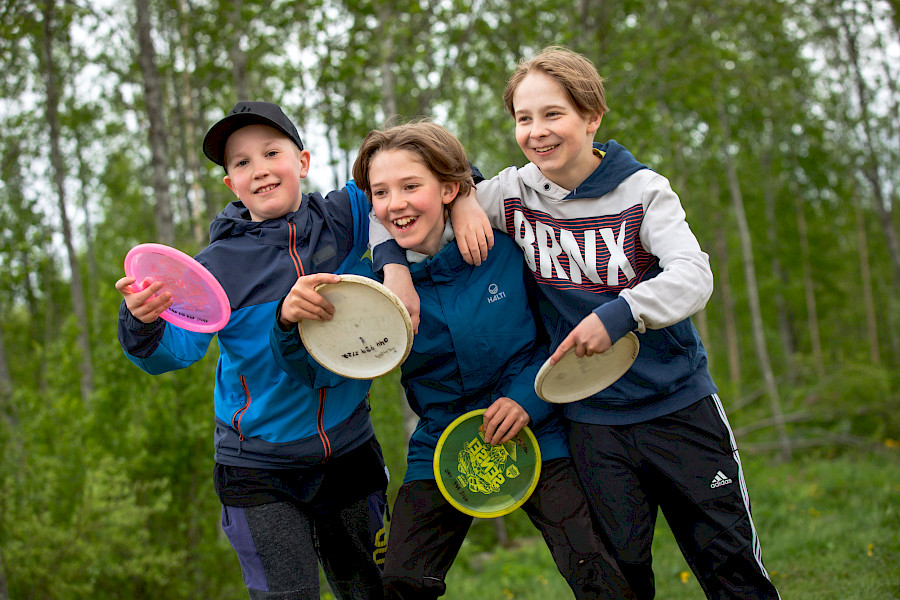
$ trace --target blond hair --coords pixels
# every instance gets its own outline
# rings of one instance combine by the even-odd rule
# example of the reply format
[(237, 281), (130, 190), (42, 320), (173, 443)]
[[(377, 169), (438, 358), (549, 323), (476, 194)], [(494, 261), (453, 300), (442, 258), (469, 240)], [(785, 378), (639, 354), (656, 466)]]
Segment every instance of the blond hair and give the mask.
[(506, 109), (511, 115), (515, 116), (513, 97), (519, 85), (531, 72), (542, 72), (559, 83), (576, 109), (582, 116), (603, 115), (610, 110), (606, 102), (602, 78), (591, 61), (581, 54), (559, 46), (551, 46), (544, 49), (532, 58), (520, 61), (507, 83), (504, 93), (504, 101)]
[(391, 127), (385, 130), (372, 130), (363, 141), (352, 169), (352, 174), (356, 184), (371, 199), (371, 185), (369, 177), (369, 169), (376, 154), (381, 151), (400, 149), (409, 151), (416, 155), (423, 163), (441, 182), (460, 183), (458, 195), (465, 195), (474, 185), (471, 173), (471, 167), (463, 147), (457, 138), (442, 126), (426, 121), (418, 121)]

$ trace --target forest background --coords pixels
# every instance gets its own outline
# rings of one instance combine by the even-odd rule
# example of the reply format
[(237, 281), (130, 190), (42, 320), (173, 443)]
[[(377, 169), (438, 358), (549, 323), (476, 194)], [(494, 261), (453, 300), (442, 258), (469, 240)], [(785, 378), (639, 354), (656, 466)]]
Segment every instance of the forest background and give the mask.
[[(611, 112), (604, 119), (597, 140), (615, 139), (671, 181), (715, 270), (716, 290), (706, 309), (694, 316), (742, 450), (752, 468), (749, 482), (767, 561), (788, 597), (897, 598), (900, 594), (900, 477), (900, 334), (900, 250), (897, 209), (900, 186), (900, 3), (896, 0), (501, 1), (497, 0), (237, 0), (221, 3), (198, 0), (1, 0), (0, 16), (0, 425), (0, 598), (245, 598), (237, 562), (218, 526), (218, 506), (212, 486), (212, 390), (217, 348), (188, 370), (151, 378), (126, 361), (115, 337), (119, 297), (114, 288), (127, 250), (141, 242), (161, 242), (194, 254), (206, 245), (207, 223), (231, 198), (220, 173), (200, 152), (203, 133), (240, 98), (281, 102), (314, 153), (307, 190), (342, 186), (363, 135), (390, 120), (429, 116), (455, 132), (486, 176), (523, 161), (500, 96), (515, 61), (553, 43), (585, 53), (604, 75)], [(561, 597), (567, 593), (547, 556), (533, 554), (534, 530), (516, 514), (493, 522), (477, 522), (451, 578), (485, 598)], [(407, 418), (395, 373), (374, 382), (373, 414), (392, 474), (391, 495), (403, 477)], [(668, 581), (690, 582), (687, 568), (663, 529), (654, 548), (662, 597), (703, 597), (693, 581), (680, 592)]]

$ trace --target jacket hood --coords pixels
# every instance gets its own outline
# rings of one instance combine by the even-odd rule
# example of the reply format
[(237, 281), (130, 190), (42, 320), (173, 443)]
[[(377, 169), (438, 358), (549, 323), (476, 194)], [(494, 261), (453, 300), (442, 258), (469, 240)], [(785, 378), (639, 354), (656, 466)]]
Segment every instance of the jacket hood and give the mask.
[[(210, 222), (209, 233), (210, 243), (233, 237), (245, 235), (252, 231), (259, 236), (264, 236), (267, 231), (278, 229), (297, 212), (289, 213), (281, 217), (260, 222), (251, 220), (250, 212), (241, 201), (232, 201)], [(300, 207), (306, 207), (307, 198), (305, 193)]]
[(615, 189), (623, 181), (628, 177), (638, 171), (648, 167), (637, 161), (627, 149), (612, 139), (603, 144), (593, 143), (594, 149), (603, 153), (602, 161), (595, 171), (581, 184), (569, 194), (568, 198), (592, 198), (601, 197)]

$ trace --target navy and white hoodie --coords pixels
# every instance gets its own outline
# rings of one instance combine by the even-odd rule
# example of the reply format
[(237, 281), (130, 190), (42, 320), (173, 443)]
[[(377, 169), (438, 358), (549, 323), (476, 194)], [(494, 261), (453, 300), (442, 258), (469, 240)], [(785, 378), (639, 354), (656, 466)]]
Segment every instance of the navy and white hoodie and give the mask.
[(540, 309), (554, 349), (591, 310), (603, 321), (613, 343), (630, 331), (638, 333), (640, 352), (631, 369), (613, 385), (588, 399), (566, 405), (565, 416), (573, 421), (611, 425), (637, 423), (673, 412), (717, 391), (708, 370), (706, 352), (689, 316), (704, 307), (714, 289), (709, 260), (686, 222), (683, 207), (667, 179), (637, 162), (625, 148), (614, 141), (594, 145), (594, 153), (603, 158), (597, 169), (575, 190), (566, 190), (545, 177), (533, 162), (520, 169), (513, 166), (477, 185), (477, 197), (494, 226), (508, 233), (524, 252), (525, 259), (545, 297)]
[(161, 320), (147, 325), (134, 318), (122, 303), (119, 315), (119, 340), (129, 360), (148, 373), (156, 374), (187, 367), (203, 357), (214, 335), (218, 339), (219, 351), (215, 388), (215, 459), (218, 464), (267, 468), (290, 468), (317, 464), (356, 448), (374, 435), (366, 397), (371, 382), (342, 378), (320, 367), (305, 381), (288, 375), (278, 365), (270, 349), (270, 335), (279, 303), (300, 276), (319, 272), (342, 273), (347, 271), (374, 277), (369, 261), (360, 261), (368, 246), (368, 200), (350, 181), (346, 187), (322, 197), (319, 193), (304, 194), (299, 209), (282, 217), (254, 223), (241, 201), (229, 204), (210, 224), (210, 245), (195, 257), (221, 282), (233, 310), (228, 325), (216, 334), (190, 332)]

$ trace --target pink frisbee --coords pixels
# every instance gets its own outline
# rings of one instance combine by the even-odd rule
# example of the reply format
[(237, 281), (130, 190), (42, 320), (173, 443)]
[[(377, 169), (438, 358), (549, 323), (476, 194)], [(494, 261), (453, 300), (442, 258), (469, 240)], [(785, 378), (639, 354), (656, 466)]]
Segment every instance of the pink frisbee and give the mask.
[(127, 253), (124, 264), (125, 274), (136, 279), (132, 287), (137, 292), (158, 281), (165, 283), (161, 290), (171, 292), (173, 299), (173, 305), (161, 314), (161, 318), (174, 325), (192, 331), (210, 333), (219, 331), (228, 323), (231, 314), (230, 303), (221, 285), (211, 273), (197, 261), (188, 255), (174, 248), (161, 244), (148, 243), (135, 246)]

